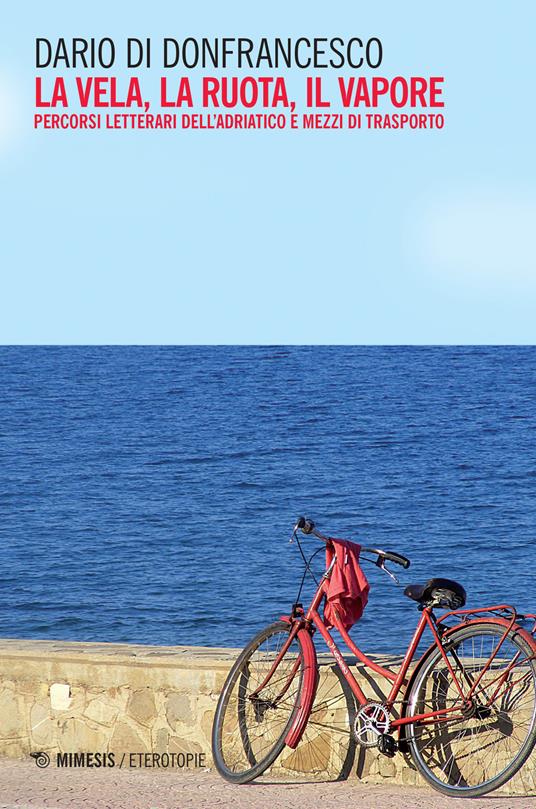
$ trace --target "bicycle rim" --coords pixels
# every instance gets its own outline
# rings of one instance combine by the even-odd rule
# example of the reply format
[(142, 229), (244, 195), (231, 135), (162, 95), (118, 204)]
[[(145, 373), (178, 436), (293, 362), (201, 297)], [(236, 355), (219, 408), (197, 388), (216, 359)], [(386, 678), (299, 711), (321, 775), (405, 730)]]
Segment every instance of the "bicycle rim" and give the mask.
[[(454, 680), (439, 650), (434, 650), (418, 674), (408, 698), (408, 716), (440, 710), (450, 710), (443, 717), (416, 723), (408, 727), (407, 738), (415, 765), (428, 782), (439, 791), (458, 797), (474, 797), (483, 795), (506, 783), (520, 768), (529, 756), (536, 742), (536, 669), (533, 650), (519, 635), (511, 631), (498, 648), (506, 630), (500, 625), (487, 624), (480, 626), (463, 628), (453, 634), (446, 646), (447, 656), (465, 695), (482, 674), (471, 703), (464, 706)], [(488, 670), (484, 671), (486, 664), (497, 649), (497, 653)]]
[(274, 670), (274, 663), (289, 638), (289, 625), (279, 621), (258, 634), (244, 650), (232, 668), (222, 691), (214, 719), (212, 743), (214, 762), (219, 773), (228, 780), (237, 783), (244, 783), (257, 777), (273, 763), (285, 746), (284, 740), (299, 706), (303, 679), (304, 660), (299, 638), (295, 637)]

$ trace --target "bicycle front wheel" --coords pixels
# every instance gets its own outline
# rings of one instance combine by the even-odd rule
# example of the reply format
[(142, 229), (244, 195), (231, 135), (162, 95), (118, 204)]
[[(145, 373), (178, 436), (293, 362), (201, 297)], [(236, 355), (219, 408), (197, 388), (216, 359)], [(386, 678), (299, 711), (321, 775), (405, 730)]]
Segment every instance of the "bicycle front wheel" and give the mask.
[(214, 719), (212, 735), (212, 749), (214, 762), (218, 771), (225, 779), (234, 783), (245, 783), (261, 775), (275, 760), (285, 746), (284, 740), (298, 709), (303, 685), (304, 656), (299, 632), (290, 642), (290, 625), (284, 622), (276, 622), (260, 632), (242, 652), (230, 671), (219, 699)]
[(439, 649), (434, 648), (423, 662), (408, 695), (407, 716), (415, 716), (441, 710), (441, 715), (409, 724), (406, 734), (413, 760), (419, 772), (438, 791), (457, 797), (475, 797), (484, 795), (504, 784), (519, 770), (529, 756), (536, 742), (536, 667), (533, 648), (513, 629), (506, 636), (503, 625), (491, 623), (464, 627), (452, 633), (444, 647), (454, 678)]

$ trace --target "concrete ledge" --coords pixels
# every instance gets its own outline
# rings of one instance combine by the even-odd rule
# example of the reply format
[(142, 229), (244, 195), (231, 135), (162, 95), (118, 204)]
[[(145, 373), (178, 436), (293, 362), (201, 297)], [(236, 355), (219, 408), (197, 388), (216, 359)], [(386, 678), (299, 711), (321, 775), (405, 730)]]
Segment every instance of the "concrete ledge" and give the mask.
[[(197, 754), (194, 766), (212, 766), (210, 741), (213, 713), (226, 675), (239, 650), (197, 647), (157, 647), (141, 645), (0, 639), (0, 755), (21, 759), (36, 751), (46, 751), (52, 758), (57, 753), (112, 752), (117, 756), (127, 753), (154, 753)], [(314, 710), (302, 741), (295, 751), (286, 748), (270, 772), (272, 777), (358, 778), (367, 783), (396, 783), (415, 786), (423, 784), (408, 757), (401, 754), (390, 760), (373, 750), (357, 749), (350, 732), (350, 724), (355, 714), (354, 699), (344, 679), (339, 676), (331, 658), (323, 655), (320, 659), (320, 680)], [(534, 753), (523, 769), (504, 789), (511, 793), (526, 795), (536, 793), (536, 757)], [(384, 700), (389, 683), (358, 665), (356, 675), (367, 696), (378, 701)], [(397, 658), (380, 658), (384, 666), (397, 666)]]

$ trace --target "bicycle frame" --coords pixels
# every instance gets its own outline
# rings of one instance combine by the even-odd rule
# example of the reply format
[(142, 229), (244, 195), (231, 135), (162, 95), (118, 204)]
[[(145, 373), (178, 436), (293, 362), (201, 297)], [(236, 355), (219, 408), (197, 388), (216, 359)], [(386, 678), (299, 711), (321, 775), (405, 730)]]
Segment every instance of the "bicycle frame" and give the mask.
[[(516, 610), (506, 604), (481, 609), (452, 611), (435, 620), (430, 607), (424, 607), (399, 669), (396, 673), (373, 661), (356, 645), (342, 624), (335, 609), (334, 623), (348, 648), (360, 662), (393, 684), (384, 703), (390, 712), (402, 687), (408, 685), (407, 675), (418, 646), (427, 627), (432, 632), (433, 642), (425, 651), (420, 660), (424, 658), (434, 646), (439, 650), (460, 696), (460, 705), (406, 717), (402, 715), (391, 720), (391, 728), (400, 730), (406, 725), (417, 722), (437, 722), (451, 717), (446, 715), (458, 712), (470, 702), (484, 673), (488, 670), (508, 634), (516, 623)], [(301, 739), (311, 712), (316, 692), (318, 668), (316, 650), (311, 636), (315, 628), (320, 633), (348, 684), (359, 706), (364, 707), (368, 700), (350, 669), (318, 610), (327, 592), (330, 570), (327, 570), (322, 579), (306, 613), (301, 610), (295, 615), (280, 617), (291, 625), (289, 636), (266, 677), (255, 693), (259, 693), (266, 684), (296, 635), (300, 633), (305, 661), (305, 670), (308, 681), (303, 691), (303, 698), (285, 741), (289, 747), (295, 748)], [(471, 619), (470, 616), (488, 612), (509, 613), (509, 618), (494, 617), (494, 621), (504, 627), (504, 634), (477, 680), (469, 684), (469, 690), (465, 693), (443, 645), (443, 640), (458, 629), (459, 625), (447, 628), (441, 623), (447, 618), (454, 616), (467, 625), (487, 622), (482, 616)], [(509, 667), (499, 676), (497, 687), (490, 700), (490, 704), (496, 697), (516, 662), (515, 657)], [(524, 630), (517, 626), (515, 627), (536, 650), (534, 638)]]

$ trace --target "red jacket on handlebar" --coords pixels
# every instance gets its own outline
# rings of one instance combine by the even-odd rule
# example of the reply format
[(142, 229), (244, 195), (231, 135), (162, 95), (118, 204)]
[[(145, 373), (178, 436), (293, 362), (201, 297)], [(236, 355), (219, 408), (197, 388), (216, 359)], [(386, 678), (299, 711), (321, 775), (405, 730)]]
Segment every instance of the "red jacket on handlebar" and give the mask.
[(332, 561), (334, 552), (336, 560), (327, 585), (326, 601), (324, 611), (324, 620), (329, 628), (334, 626), (334, 614), (336, 610), (343, 626), (348, 631), (360, 617), (367, 603), (370, 587), (366, 577), (359, 564), (361, 545), (349, 541), (332, 538), (326, 546), (326, 563), (328, 568)]

